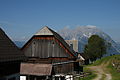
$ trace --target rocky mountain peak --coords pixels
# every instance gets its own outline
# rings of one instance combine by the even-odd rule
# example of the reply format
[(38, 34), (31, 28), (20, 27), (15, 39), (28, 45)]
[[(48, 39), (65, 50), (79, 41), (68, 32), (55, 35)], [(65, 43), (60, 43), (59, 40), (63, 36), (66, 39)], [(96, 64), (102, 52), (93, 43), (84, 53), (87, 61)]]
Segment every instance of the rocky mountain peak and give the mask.
[(113, 41), (111, 37), (101, 30), (95, 26), (88, 25), (86, 26), (80, 26), (76, 27), (73, 29), (71, 29), (67, 27), (68, 28), (63, 28), (63, 29), (58, 31), (59, 34), (66, 40), (72, 40), (73, 38), (79, 41), (79, 49), (78, 47), (79, 51), (79, 52), (83, 52), (84, 48), (84, 47), (87, 43), (88, 39), (91, 35), (98, 35), (103, 38), (106, 42), (106, 43), (110, 43), (112, 45), (108, 47), (110, 48), (107, 50), (107, 51), (109, 55), (112, 54), (119, 54), (120, 52), (120, 47), (118, 47), (118, 44), (114, 41)]

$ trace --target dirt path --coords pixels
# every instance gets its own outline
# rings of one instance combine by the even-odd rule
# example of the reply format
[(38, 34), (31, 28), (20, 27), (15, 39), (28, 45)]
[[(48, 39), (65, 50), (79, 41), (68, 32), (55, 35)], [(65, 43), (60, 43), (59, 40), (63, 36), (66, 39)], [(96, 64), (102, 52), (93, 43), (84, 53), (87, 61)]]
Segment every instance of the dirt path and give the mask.
[(91, 70), (95, 72), (96, 75), (97, 73), (97, 77), (94, 79), (92, 80), (111, 80), (112, 79), (111, 74), (110, 75), (107, 71), (106, 73), (106, 69), (105, 66), (101, 65), (99, 66), (93, 66), (89, 67)]

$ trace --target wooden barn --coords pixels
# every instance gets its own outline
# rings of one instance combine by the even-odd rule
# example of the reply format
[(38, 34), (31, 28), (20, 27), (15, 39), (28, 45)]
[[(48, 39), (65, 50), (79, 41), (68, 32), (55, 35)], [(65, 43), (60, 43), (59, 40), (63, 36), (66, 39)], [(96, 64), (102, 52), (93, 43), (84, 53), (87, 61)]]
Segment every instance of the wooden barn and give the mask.
[(19, 80), (20, 74), (20, 65), (21, 61), (25, 58), (24, 56), (18, 48), (9, 38), (1, 28), (0, 29), (0, 80)]
[[(44, 27), (34, 35), (33, 36), (22, 48), (21, 50), (23, 51), (25, 55), (28, 59), (27, 61), (22, 63), (21, 66), (21, 80), (26, 80), (24, 79), (31, 80), (38, 80), (42, 79), (42, 80), (46, 79), (63, 80), (66, 78), (72, 77), (76, 72), (76, 71), (79, 66), (80, 65), (76, 65), (77, 62), (76, 61), (77, 56), (75, 52), (71, 49), (70, 48), (69, 46), (60, 35), (51, 29), (47, 27)], [(26, 78), (23, 78), (24, 77)]]

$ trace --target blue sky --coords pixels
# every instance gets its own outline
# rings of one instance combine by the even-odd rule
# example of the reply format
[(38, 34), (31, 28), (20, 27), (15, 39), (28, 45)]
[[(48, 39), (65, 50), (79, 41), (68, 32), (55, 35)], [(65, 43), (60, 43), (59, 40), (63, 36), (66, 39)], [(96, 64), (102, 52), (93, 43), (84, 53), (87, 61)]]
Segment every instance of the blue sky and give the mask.
[(40, 29), (44, 26), (47, 26), (55, 30), (59, 30), (66, 26), (68, 26), (71, 28), (75, 27), (79, 25), (92, 25), (96, 26), (100, 29), (102, 30), (113, 38), (113, 40), (120, 42), (120, 35), (119, 37), (120, 31), (120, 0), (0, 0), (0, 27), (5, 30), (6, 33), (14, 40), (25, 40), (30, 37)]

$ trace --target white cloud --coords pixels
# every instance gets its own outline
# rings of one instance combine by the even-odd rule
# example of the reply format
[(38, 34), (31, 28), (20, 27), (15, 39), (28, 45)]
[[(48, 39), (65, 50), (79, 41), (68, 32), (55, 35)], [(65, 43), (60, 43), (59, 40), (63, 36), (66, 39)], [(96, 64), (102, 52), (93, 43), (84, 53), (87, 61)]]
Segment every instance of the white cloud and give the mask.
[(87, 25), (86, 27), (92, 28), (96, 28), (96, 26), (92, 25)]

